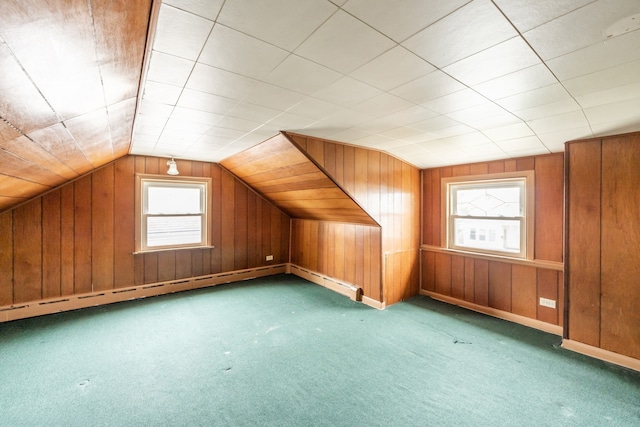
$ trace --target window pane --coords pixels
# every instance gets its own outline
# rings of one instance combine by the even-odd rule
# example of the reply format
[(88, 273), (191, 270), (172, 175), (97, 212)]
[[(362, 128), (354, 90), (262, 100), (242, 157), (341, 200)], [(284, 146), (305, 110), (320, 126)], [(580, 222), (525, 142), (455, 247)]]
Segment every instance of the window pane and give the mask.
[(453, 215), (466, 216), (492, 216), (515, 217), (522, 215), (523, 210), (521, 204), (521, 189), (518, 187), (489, 187), (482, 189), (477, 188), (459, 189), (454, 189), (456, 196), (457, 203), (453, 210)]
[(520, 253), (520, 220), (504, 220), (460, 218), (454, 218), (455, 246), (512, 253)]
[(200, 216), (165, 216), (161, 217), (147, 217), (147, 247), (154, 247), (172, 245), (197, 244), (202, 242), (202, 221)]
[(178, 214), (201, 213), (201, 189), (197, 187), (192, 187), (188, 188), (175, 186), (157, 186), (149, 186), (147, 194), (148, 196), (147, 213), (154, 214)]

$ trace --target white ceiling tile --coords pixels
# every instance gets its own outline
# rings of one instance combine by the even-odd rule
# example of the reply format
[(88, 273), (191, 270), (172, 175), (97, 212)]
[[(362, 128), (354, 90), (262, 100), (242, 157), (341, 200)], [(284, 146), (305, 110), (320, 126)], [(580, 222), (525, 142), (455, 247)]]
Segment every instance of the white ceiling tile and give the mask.
[(395, 124), (399, 126), (403, 126), (422, 121), (438, 116), (438, 113), (420, 106), (411, 106), (411, 107), (389, 114), (381, 119)]
[(418, 104), (423, 104), (429, 101), (467, 88), (466, 86), (439, 70), (438, 70), (408, 83), (390, 91), (393, 94), (411, 102)]
[(246, 96), (259, 82), (253, 79), (223, 70), (202, 64), (197, 63), (192, 73), (187, 82), (186, 87), (192, 89), (228, 98), (240, 100)]
[(521, 33), (529, 30), (572, 11), (596, 0), (538, 0), (534, 1), (526, 0), (494, 0), (502, 11)]
[(185, 121), (181, 119), (171, 118), (167, 121), (164, 132), (179, 132), (198, 134), (202, 134), (206, 132), (211, 126), (207, 124), (199, 123), (191, 121)]
[(447, 114), (450, 117), (459, 122), (468, 123), (479, 121), (480, 122), (490, 117), (504, 114), (505, 110), (492, 102), (485, 102), (473, 107), (455, 111)]
[(470, 89), (466, 89), (432, 100), (423, 104), (423, 106), (439, 113), (445, 114), (469, 108), (487, 103), (487, 99)]
[(477, 0), (469, 3), (405, 41), (403, 45), (434, 65), (441, 68), (518, 35), (516, 31), (495, 6), (488, 0)]
[(241, 137), (246, 134), (246, 131), (223, 127), (213, 126), (208, 129), (198, 140), (198, 142), (205, 142), (203, 141), (213, 142), (221, 140), (234, 140)]
[(607, 40), (605, 34), (606, 28), (623, 18), (638, 13), (638, 3), (634, 0), (598, 0), (536, 28), (524, 33), (525, 38), (539, 55), (545, 60), (551, 59)]
[(243, 133), (249, 132), (257, 128), (262, 124), (261, 122), (248, 120), (231, 116), (224, 116), (216, 125), (217, 127), (243, 131)]
[(572, 95), (577, 97), (583, 95), (631, 85), (636, 83), (640, 83), (640, 61), (635, 61), (629, 63), (585, 75), (564, 81), (563, 84)]
[(152, 81), (148, 81), (144, 88), (143, 99), (146, 99), (156, 103), (175, 105), (182, 91), (182, 86), (176, 86)]
[(194, 62), (183, 58), (154, 51), (151, 56), (149, 67), (147, 74), (147, 80), (177, 86), (184, 86), (195, 64)]
[(263, 78), (285, 59), (289, 52), (220, 24), (216, 24), (211, 33), (197, 62), (199, 62), (246, 76), (258, 79)]
[(174, 120), (179, 120), (188, 123), (198, 123), (205, 124), (210, 126), (215, 124), (221, 120), (223, 116), (213, 113), (204, 111), (196, 110), (178, 106), (174, 110), (170, 118)]
[(269, 121), (278, 115), (280, 111), (273, 109), (252, 104), (245, 102), (241, 102), (229, 111), (228, 116), (239, 118), (259, 123), (264, 123)]
[(483, 130), (483, 133), (493, 141), (495, 142), (513, 140), (526, 140), (526, 137), (530, 137), (535, 134), (524, 122), (514, 124), (495, 128)]
[(467, 85), (471, 86), (535, 65), (540, 64), (540, 60), (536, 55), (521, 37), (515, 37), (473, 55), (456, 62), (444, 68), (443, 71)]
[(557, 80), (544, 64), (538, 64), (473, 86), (473, 89), (491, 100), (495, 100), (549, 85), (557, 82)]
[(311, 34), (339, 8), (325, 0), (309, 0), (301, 1), (279, 0), (263, 1), (245, 0), (225, 1), (225, 3), (217, 21), (228, 27), (235, 29), (287, 50), (292, 51)]
[(382, 91), (362, 82), (355, 80), (350, 77), (344, 77), (314, 93), (314, 97), (334, 104), (338, 104), (345, 107), (350, 107), (358, 104), (368, 99), (370, 99), (383, 93)]
[(272, 126), (275, 126), (278, 130), (287, 131), (301, 130), (314, 123), (316, 120), (290, 113), (291, 112), (286, 112), (277, 116), (268, 123)]
[(370, 135), (370, 132), (367, 132), (357, 127), (349, 128), (338, 132), (331, 135), (331, 139), (333, 140), (345, 142), (351, 142), (362, 138)]
[(581, 108), (579, 104), (572, 98), (568, 98), (548, 104), (538, 105), (527, 109), (514, 111), (514, 115), (525, 121), (529, 121), (557, 115), (574, 111), (579, 111)]
[(414, 106), (414, 105), (396, 96), (387, 93), (383, 93), (379, 95), (354, 106), (353, 109), (360, 111), (374, 117), (380, 117), (380, 116), (393, 114), (399, 111), (406, 110)]
[(471, 0), (450, 0), (445, 2), (440, 0), (405, 0), (400, 4), (386, 0), (350, 0), (344, 7), (344, 9), (394, 40), (400, 42), (469, 2)]
[(636, 124), (640, 125), (640, 118), (637, 113), (640, 109), (640, 98), (633, 98), (630, 99), (584, 109), (584, 113), (591, 124), (595, 124), (611, 122), (626, 122), (630, 124), (636, 123)]
[(562, 84), (557, 83), (515, 95), (497, 100), (496, 103), (508, 110), (515, 111), (522, 110), (540, 105), (548, 104), (560, 101), (564, 101), (571, 98), (570, 94), (569, 94)]
[(538, 137), (543, 143), (547, 147), (553, 152), (563, 151), (565, 142), (577, 139), (591, 138), (593, 135), (591, 128), (587, 126), (577, 128), (560, 130), (559, 131), (538, 133)]
[(526, 123), (533, 129), (536, 134), (551, 133), (570, 129), (581, 128), (588, 126), (588, 123), (583, 112), (581, 111), (575, 111), (571, 112), (529, 121)]
[(502, 113), (483, 117), (477, 120), (473, 120), (466, 123), (469, 126), (475, 129), (479, 130), (483, 130), (490, 129), (498, 127), (507, 126), (515, 124), (522, 122), (522, 120), (513, 114), (509, 112), (503, 111)]
[(495, 142), (495, 144), (508, 154), (512, 155), (515, 153), (521, 153), (526, 150), (532, 152), (534, 151), (540, 154), (548, 150), (547, 149), (537, 136), (533, 135), (534, 136), (516, 137)]
[(395, 42), (343, 11), (338, 11), (295, 50), (296, 54), (326, 66), (342, 73), (347, 74), (394, 46)]
[(228, 98), (191, 89), (185, 88), (180, 97), (177, 104), (179, 106), (197, 110), (205, 111), (222, 115), (226, 114), (230, 109), (238, 103), (238, 100)]
[(311, 97), (307, 97), (297, 104), (288, 110), (288, 112), (310, 118), (317, 120), (322, 119), (332, 114), (336, 111), (337, 105)]
[(356, 126), (362, 123), (371, 121), (373, 117), (364, 113), (349, 109), (341, 109), (335, 111), (335, 113), (315, 123), (307, 129), (325, 129), (329, 132), (337, 132), (347, 127), (351, 127)]
[(287, 110), (301, 101), (305, 98), (305, 95), (263, 82), (254, 87), (250, 92), (243, 100), (243, 101), (283, 111)]
[(640, 120), (618, 120), (614, 121), (593, 124), (592, 127), (595, 136), (602, 136), (622, 134), (623, 133), (636, 132), (640, 131)]
[(215, 20), (219, 12), (224, 0), (163, 0), (163, 4), (168, 4), (185, 11), (201, 16), (210, 20)]
[(582, 108), (589, 108), (607, 104), (611, 104), (636, 98), (640, 98), (640, 83), (623, 86), (618, 86), (614, 88), (590, 93), (576, 97), (576, 100)]
[(181, 57), (195, 61), (200, 53), (209, 34), (213, 26), (212, 21), (165, 4), (162, 4), (160, 10), (157, 23), (156, 36), (153, 43), (153, 50)]
[(310, 95), (338, 80), (342, 75), (330, 69), (295, 55), (291, 55), (264, 79), (267, 82), (285, 88), (305, 94)]
[(435, 67), (430, 64), (401, 46), (397, 46), (351, 73), (350, 76), (383, 90), (387, 91), (435, 71)]
[(590, 46), (547, 61), (548, 66), (556, 75), (561, 80), (565, 80), (595, 72), (640, 59), (640, 31), (635, 31)]

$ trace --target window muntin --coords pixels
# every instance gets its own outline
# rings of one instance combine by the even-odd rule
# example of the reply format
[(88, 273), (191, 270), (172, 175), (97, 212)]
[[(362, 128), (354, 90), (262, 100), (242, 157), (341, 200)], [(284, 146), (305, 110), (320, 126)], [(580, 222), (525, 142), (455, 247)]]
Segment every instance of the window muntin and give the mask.
[(206, 178), (173, 177), (169, 178), (162, 176), (138, 175), (137, 196), (137, 211), (138, 236), (136, 250), (141, 252), (148, 251), (180, 248), (203, 247), (209, 245), (207, 227), (210, 198), (209, 193), (210, 179)]
[(443, 180), (443, 189), (445, 196), (446, 213), (444, 215), (446, 230), (445, 239), (447, 248), (463, 251), (528, 259), (532, 258), (533, 226), (533, 171), (518, 174), (498, 174), (476, 177), (450, 178)]

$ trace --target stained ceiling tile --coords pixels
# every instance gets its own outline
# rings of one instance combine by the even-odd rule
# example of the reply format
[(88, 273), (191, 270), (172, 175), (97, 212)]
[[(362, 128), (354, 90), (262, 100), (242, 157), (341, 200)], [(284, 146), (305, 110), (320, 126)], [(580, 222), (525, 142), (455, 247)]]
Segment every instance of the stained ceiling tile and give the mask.
[(296, 54), (339, 72), (347, 74), (365, 64), (374, 58), (393, 47), (396, 43), (355, 18), (343, 11), (338, 11), (295, 50)]
[(402, 43), (405, 47), (414, 52), (434, 65), (441, 68), (495, 45), (516, 36), (517, 32), (490, 0), (477, 0), (467, 4), (449, 15), (438, 21)]

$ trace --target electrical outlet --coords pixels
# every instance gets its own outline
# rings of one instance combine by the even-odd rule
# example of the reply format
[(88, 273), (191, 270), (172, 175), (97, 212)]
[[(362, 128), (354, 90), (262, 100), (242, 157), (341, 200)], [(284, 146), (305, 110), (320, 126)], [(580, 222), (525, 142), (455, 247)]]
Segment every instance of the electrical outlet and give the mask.
[(543, 298), (541, 297), (539, 301), (541, 301), (538, 303), (542, 306), (548, 307), (554, 309), (556, 308), (556, 301), (551, 299)]
[(266, 257), (266, 261), (272, 261), (274, 258), (274, 256), (272, 255), (267, 255)]

